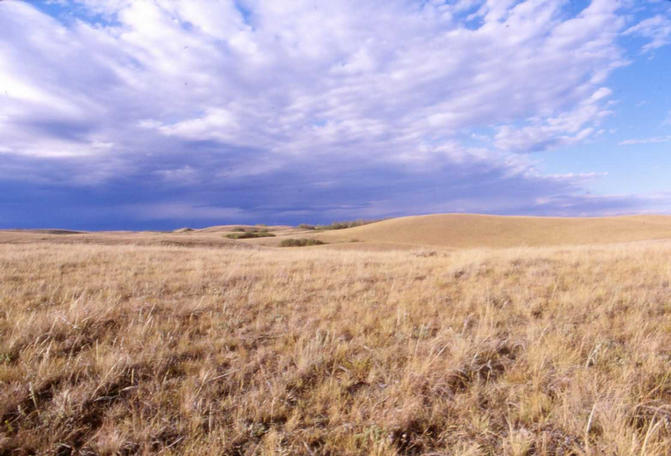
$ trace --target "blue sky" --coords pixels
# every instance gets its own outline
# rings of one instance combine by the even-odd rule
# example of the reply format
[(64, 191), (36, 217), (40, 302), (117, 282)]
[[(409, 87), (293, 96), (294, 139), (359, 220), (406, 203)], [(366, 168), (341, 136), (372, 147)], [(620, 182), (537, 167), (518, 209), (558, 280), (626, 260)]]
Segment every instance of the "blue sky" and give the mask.
[(323, 223), (338, 220), (444, 212), (573, 216), (671, 212), (671, 1), (457, 0), (318, 1), (198, 0), (4, 0), (0, 4), (0, 227), (65, 227), (83, 229), (161, 229), (231, 223)]

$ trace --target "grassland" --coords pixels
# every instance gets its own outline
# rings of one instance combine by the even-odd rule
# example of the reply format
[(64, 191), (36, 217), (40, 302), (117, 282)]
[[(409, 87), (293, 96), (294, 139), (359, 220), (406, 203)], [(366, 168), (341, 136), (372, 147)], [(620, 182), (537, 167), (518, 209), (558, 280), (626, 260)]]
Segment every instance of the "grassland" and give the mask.
[[(386, 251), (358, 250), (337, 250), (333, 244), (292, 249), (263, 246), (258, 240), (222, 240), (221, 229), (206, 234), (81, 234), (7, 233), (0, 249), (0, 455), (31, 454), (300, 455), (671, 455), (671, 240), (648, 240), (615, 244), (474, 249), (417, 247)], [(280, 239), (296, 230), (269, 228)], [(341, 231), (371, 229), (375, 224)]]
[(597, 244), (671, 238), (671, 216), (631, 216), (588, 218), (530, 217), (519, 217), (464, 214), (438, 214), (425, 216), (415, 216), (391, 219), (346, 230), (324, 233), (319, 238), (329, 242), (344, 241), (350, 238), (355, 238), (361, 241), (387, 245), (408, 246), (437, 246), (459, 248), (504, 247)]

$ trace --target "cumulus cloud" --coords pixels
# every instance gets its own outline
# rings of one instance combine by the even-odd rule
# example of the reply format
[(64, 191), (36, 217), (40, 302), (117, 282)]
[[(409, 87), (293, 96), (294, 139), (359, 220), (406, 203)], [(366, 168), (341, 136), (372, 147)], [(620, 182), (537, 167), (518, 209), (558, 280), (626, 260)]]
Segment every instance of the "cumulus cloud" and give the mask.
[[(30, 179), (61, 188), (88, 185), (116, 193), (121, 183), (142, 192), (152, 216), (188, 214), (232, 216), (309, 214), (356, 216), (373, 211), (478, 210), (534, 210), (536, 199), (581, 193), (578, 176), (541, 176), (526, 153), (584, 141), (597, 134), (600, 122), (610, 114), (607, 75), (625, 62), (615, 39), (626, 28), (616, 0), (595, 0), (577, 13), (554, 0), (500, 1), (496, 0), (355, 2), (351, 0), (278, 2), (188, 0), (83, 0), (58, 2), (78, 14), (48, 14), (23, 1), (0, 2), (0, 84), (3, 109), (0, 113), (0, 152), (10, 165), (0, 171), (0, 179)], [(625, 32), (645, 34), (660, 26), (641, 23)], [(170, 188), (190, 193), (168, 203)], [(482, 139), (477, 147), (463, 139), (471, 133)], [(114, 205), (129, 207), (114, 196)]]

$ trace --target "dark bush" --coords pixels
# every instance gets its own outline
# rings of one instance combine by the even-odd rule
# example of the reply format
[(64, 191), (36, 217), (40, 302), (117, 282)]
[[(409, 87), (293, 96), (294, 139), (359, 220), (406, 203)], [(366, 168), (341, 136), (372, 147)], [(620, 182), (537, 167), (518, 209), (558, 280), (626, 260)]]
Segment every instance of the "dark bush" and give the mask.
[(299, 247), (317, 245), (321, 245), (325, 244), (324, 242), (316, 239), (309, 239), (305, 238), (297, 239), (290, 238), (292, 239), (285, 239), (280, 242), (280, 247)]
[(334, 222), (328, 225), (318, 225), (313, 228), (319, 230), (336, 230), (350, 228), (376, 222), (379, 220), (365, 220), (361, 219), (359, 220)]
[(265, 230), (257, 230), (251, 231), (252, 230), (248, 231), (238, 232), (227, 234), (226, 237), (232, 239), (245, 239), (254, 238), (269, 237), (273, 237), (276, 235)]

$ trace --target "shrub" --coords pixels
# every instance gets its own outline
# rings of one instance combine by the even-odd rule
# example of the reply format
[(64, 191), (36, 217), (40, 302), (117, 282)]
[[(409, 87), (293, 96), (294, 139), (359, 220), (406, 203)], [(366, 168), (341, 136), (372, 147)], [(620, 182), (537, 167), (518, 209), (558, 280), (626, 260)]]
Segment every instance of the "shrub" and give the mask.
[(276, 235), (265, 230), (250, 230), (246, 231), (231, 233), (226, 235), (227, 238), (234, 239), (245, 239), (254, 238), (269, 237), (273, 237)]
[(319, 230), (336, 230), (350, 228), (376, 222), (379, 220), (368, 220), (358, 219), (360, 220), (348, 221), (333, 222), (328, 225), (318, 225), (313, 228)]
[(233, 239), (245, 239), (252, 238), (269, 237), (273, 237), (276, 235), (270, 232), (264, 225), (258, 225), (255, 227), (241, 227), (239, 226), (232, 229), (233, 233), (227, 234), (226, 237)]
[(317, 245), (321, 245), (325, 244), (325, 242), (315, 239), (302, 238), (298, 239), (291, 238), (289, 239), (285, 239), (280, 242), (280, 247), (299, 247)]

